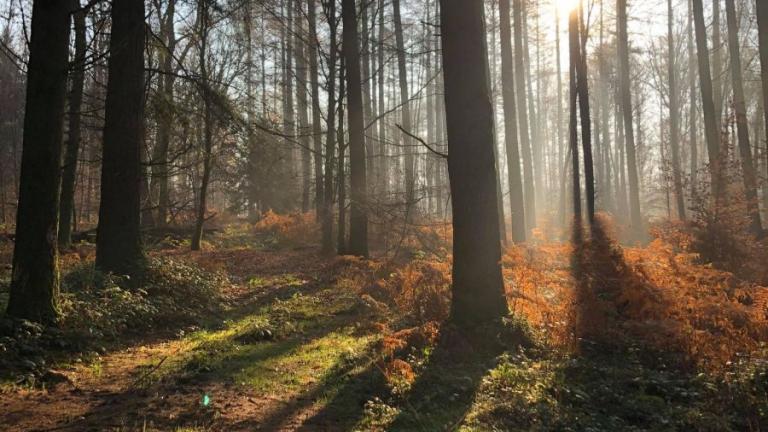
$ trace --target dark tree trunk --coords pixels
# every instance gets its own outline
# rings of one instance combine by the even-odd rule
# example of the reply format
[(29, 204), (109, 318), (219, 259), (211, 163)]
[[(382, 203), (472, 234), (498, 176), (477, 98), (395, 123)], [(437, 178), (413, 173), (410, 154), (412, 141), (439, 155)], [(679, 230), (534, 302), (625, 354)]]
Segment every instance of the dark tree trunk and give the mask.
[(512, 236), (515, 243), (525, 242), (526, 238), (525, 209), (519, 150), (513, 64), (511, 38), (510, 9), (510, 0), (499, 0), (502, 71), (502, 93), (504, 116), (506, 154), (508, 169), (508, 185), (510, 192), (510, 213), (512, 224)]
[(642, 218), (640, 208), (639, 183), (633, 122), (633, 112), (629, 65), (629, 49), (627, 31), (627, 0), (617, 0), (617, 37), (619, 64), (619, 84), (620, 100), (623, 116), (627, 165), (627, 173), (629, 188), (629, 199), (631, 234), (634, 239), (642, 238)]
[(60, 248), (68, 248), (71, 243), (71, 234), (73, 230), (73, 220), (75, 209), (75, 190), (77, 167), (81, 135), (81, 108), (83, 96), (85, 73), (86, 39), (86, 9), (80, 9), (79, 1), (72, 1), (71, 10), (79, 9), (73, 15), (75, 34), (75, 52), (72, 64), (71, 83), (68, 99), (68, 107), (69, 111), (68, 118), (69, 123), (67, 140), (65, 146), (65, 153), (63, 162), (61, 192), (59, 211), (59, 230), (58, 239)]
[(109, 74), (105, 107), (101, 185), (101, 196), (96, 257), (96, 267), (103, 271), (119, 274), (138, 274), (143, 266), (144, 257), (141, 245), (140, 228), (140, 189), (141, 173), (140, 152), (143, 136), (144, 88), (144, 55), (145, 41), (144, 2), (140, 0), (114, 0), (112, 7), (112, 26), (110, 44)]
[(441, 0), (441, 31), (449, 155), (448, 161), (453, 213), (453, 273), (451, 319), (455, 322), (464, 324), (495, 319), (508, 313), (500, 265), (501, 252), (497, 203), (497, 180), (493, 148), (493, 125), (491, 100), (488, 85), (488, 66), (483, 4), (482, 0)]
[(738, 141), (745, 193), (747, 209), (751, 222), (751, 231), (758, 235), (762, 233), (762, 229), (757, 190), (756, 170), (754, 166), (750, 141), (742, 74), (737, 19), (734, 0), (725, 0), (728, 32), (728, 42), (730, 57), (730, 65), (734, 97), (734, 107), (735, 111)]
[(696, 80), (696, 61), (694, 47), (693, 24), (691, 0), (688, 0), (688, 26), (687, 30), (688, 34), (687, 47), (688, 58), (689, 92), (689, 124), (690, 158), (690, 174), (692, 187), (696, 187), (698, 180), (697, 171), (698, 173), (698, 142), (697, 119), (697, 108), (696, 88), (695, 84)]
[(11, 316), (49, 323), (55, 321), (58, 314), (57, 299), (59, 288), (58, 252), (57, 245), (61, 152), (68, 62), (69, 18), (71, 2), (34, 1), (33, 6), (29, 54), (20, 183), (10, 296), (6, 313)]
[(353, 255), (368, 256), (366, 169), (364, 124), (359, 44), (355, 0), (343, 0), (342, 5), (343, 31), (343, 51), (345, 58), (347, 107), (349, 132), (351, 195), (350, 228), (349, 253)]
[(711, 189), (716, 200), (720, 200), (721, 188), (720, 156), (719, 133), (719, 129), (713, 97), (711, 72), (710, 71), (709, 52), (707, 46), (706, 28), (704, 18), (702, 0), (692, 0), (698, 63), (703, 112), (704, 116), (705, 134), (710, 165)]

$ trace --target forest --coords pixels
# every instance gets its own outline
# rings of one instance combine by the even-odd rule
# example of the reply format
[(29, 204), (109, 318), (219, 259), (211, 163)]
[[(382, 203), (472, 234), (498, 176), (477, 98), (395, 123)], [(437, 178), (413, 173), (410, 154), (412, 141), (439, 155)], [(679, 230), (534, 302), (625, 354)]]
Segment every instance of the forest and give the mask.
[(768, 431), (768, 0), (0, 0), (0, 431), (222, 432), (237, 431)]

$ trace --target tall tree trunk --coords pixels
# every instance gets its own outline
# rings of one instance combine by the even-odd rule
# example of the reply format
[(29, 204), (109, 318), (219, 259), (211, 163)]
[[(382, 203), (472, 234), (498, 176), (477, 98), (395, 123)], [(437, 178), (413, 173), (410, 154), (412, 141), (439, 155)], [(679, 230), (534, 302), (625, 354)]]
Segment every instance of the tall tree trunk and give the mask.
[(594, 223), (595, 209), (595, 189), (594, 168), (592, 147), (591, 126), (589, 93), (587, 67), (586, 40), (586, 34), (585, 25), (583, 21), (583, 3), (580, 3), (578, 10), (578, 18), (580, 21), (580, 48), (577, 60), (577, 83), (582, 141), (584, 164), (585, 190), (586, 194), (587, 212), (588, 220), (590, 224)]
[(582, 209), (580, 179), (579, 152), (578, 141), (578, 118), (577, 114), (578, 86), (578, 71), (580, 60), (580, 55), (581, 44), (579, 34), (579, 12), (578, 8), (573, 8), (570, 13), (568, 22), (569, 38), (569, 128), (569, 141), (571, 153), (573, 215), (574, 233), (579, 232), (582, 222)]
[(10, 295), (6, 313), (11, 316), (43, 322), (54, 322), (58, 315), (57, 299), (59, 290), (58, 250), (57, 245), (61, 152), (68, 60), (68, 45), (70, 28), (69, 17), (71, 2), (58, 1), (54, 2), (35, 1), (33, 5), (29, 54), (20, 182)]
[(556, 8), (555, 15), (555, 39), (557, 82), (557, 113), (556, 117), (559, 154), (558, 167), (560, 171), (559, 219), (561, 224), (565, 223), (566, 215), (566, 185), (567, 169), (565, 164), (567, 159), (566, 155), (565, 142), (563, 131), (563, 118), (562, 113), (564, 112), (563, 101), (563, 86), (562, 81), (560, 37), (560, 19), (559, 8)]
[(313, 138), (314, 160), (315, 194), (315, 207), (318, 222), (322, 221), (322, 210), (324, 203), (324, 192), (322, 144), (321, 115), (319, 88), (318, 53), (318, 40), (316, 10), (316, 0), (307, 0), (308, 4), (308, 37), (310, 70), (311, 88), (312, 110), (312, 132)]
[(81, 114), (85, 76), (86, 38), (86, 10), (80, 8), (79, 0), (71, 1), (71, 9), (77, 11), (72, 15), (75, 29), (75, 52), (72, 64), (71, 83), (68, 99), (69, 112), (68, 117), (69, 124), (64, 159), (59, 210), (59, 230), (58, 237), (59, 247), (66, 248), (70, 246), (73, 227), (73, 220), (75, 209), (75, 191), (77, 167), (81, 136)]
[(441, 36), (443, 48), (443, 67), (445, 79), (445, 99), (449, 148), (449, 174), (452, 196), (453, 218), (453, 270), (451, 320), (464, 324), (495, 319), (508, 313), (500, 265), (501, 254), (498, 213), (496, 206), (496, 178), (493, 150), (493, 124), (488, 75), (487, 51), (482, 0), (441, 0)]
[(502, 72), (502, 93), (504, 116), (506, 153), (508, 174), (508, 185), (510, 193), (510, 215), (512, 223), (512, 238), (515, 243), (525, 242), (526, 238), (525, 209), (518, 139), (516, 104), (515, 97), (511, 26), (510, 21), (510, 0), (499, 0)]
[(198, 7), (199, 37), (199, 62), (202, 91), (201, 95), (203, 99), (203, 170), (196, 212), (196, 220), (190, 248), (194, 251), (200, 250), (206, 216), (208, 192), (212, 168), (213, 128), (213, 119), (212, 92), (207, 61), (208, 47), (208, 38), (210, 27), (209, 5), (210, 0), (201, 0)]
[(712, 0), (712, 44), (713, 42), (712, 53), (713, 58), (712, 65), (712, 85), (716, 120), (718, 125), (721, 124), (723, 109), (723, 85), (721, 77), (723, 72), (721, 27), (720, 8), (720, 0)]
[(703, 112), (704, 116), (705, 134), (710, 165), (711, 189), (716, 200), (720, 200), (722, 174), (720, 169), (721, 163), (720, 159), (719, 130), (718, 122), (713, 97), (711, 72), (710, 74), (709, 54), (704, 20), (702, 0), (692, 0), (698, 63)]
[[(289, 196), (293, 196), (297, 186), (294, 182), (296, 177), (296, 160), (295, 156), (296, 150), (292, 137), (296, 136), (295, 124), (293, 76), (294, 72), (293, 31), (294, 31), (293, 2), (299, 0), (288, 0), (284, 6), (286, 11), (286, 18), (282, 28), (285, 35), (283, 39), (284, 46), (282, 63), (283, 77), (283, 99), (282, 103), (283, 111), (283, 133), (287, 137), (284, 143), (285, 148), (282, 150), (287, 152), (287, 156), (286, 160), (288, 164), (287, 169), (289, 181), (292, 183), (286, 188), (290, 191)], [(286, 205), (286, 210), (296, 205), (292, 202)]]
[(308, 111), (308, 96), (307, 92), (308, 72), (306, 61), (307, 51), (305, 47), (305, 40), (308, 40), (304, 31), (303, 19), (304, 15), (303, 7), (307, 0), (294, 0), (296, 18), (294, 32), (295, 40), (294, 44), (296, 63), (296, 76), (299, 142), (301, 147), (302, 208), (302, 212), (306, 213), (310, 210), (311, 176), (311, 149), (310, 136), (312, 132), (309, 125)]
[(759, 236), (762, 232), (762, 228), (757, 191), (757, 182), (750, 141), (742, 74), (739, 42), (738, 35), (738, 25), (734, 0), (725, 0), (727, 20), (731, 75), (734, 94), (734, 104), (738, 141), (747, 208), (751, 222), (751, 231)]
[(322, 219), (322, 251), (327, 254), (333, 252), (333, 161), (335, 144), (336, 100), (337, 46), (337, 24), (335, 2), (328, 2), (328, 8), (325, 12), (329, 26), (330, 40), (330, 52), (328, 66), (328, 92), (327, 127), (324, 160), (324, 189)]
[(163, 74), (160, 78), (159, 92), (162, 99), (159, 105), (156, 146), (153, 153), (152, 178), (152, 187), (156, 188), (157, 198), (157, 208), (156, 223), (161, 227), (167, 224), (170, 202), (168, 157), (174, 117), (174, 93), (175, 75), (173, 71), (173, 65), (175, 49), (177, 43), (174, 22), (176, 0), (169, 0), (166, 12), (161, 36), (166, 47), (161, 53), (161, 69)]
[(345, 114), (345, 106), (343, 101), (346, 95), (346, 75), (345, 58), (342, 54), (340, 62), (340, 87), (338, 103), (339, 107), (338, 125), (335, 129), (336, 133), (336, 143), (338, 148), (337, 169), (338, 209), (337, 251), (339, 255), (347, 254), (348, 250), (346, 212), (346, 192), (345, 153), (347, 146), (345, 143), (344, 120)]
[(642, 237), (642, 223), (640, 207), (638, 169), (636, 155), (635, 138), (633, 124), (633, 110), (630, 86), (629, 59), (629, 49), (627, 33), (627, 0), (617, 0), (617, 38), (619, 62), (619, 87), (625, 134), (625, 140), (627, 164), (627, 173), (629, 189), (630, 224), (633, 238), (637, 239)]
[(696, 63), (694, 47), (692, 2), (687, 0), (688, 12), (688, 26), (687, 30), (688, 34), (687, 47), (688, 58), (689, 94), (689, 120), (690, 168), (691, 184), (694, 189), (697, 185), (698, 181), (698, 142), (697, 119), (697, 113), (696, 80)]
[(139, 0), (114, 0), (112, 7), (112, 24), (110, 46), (109, 70), (105, 108), (99, 221), (96, 254), (96, 267), (105, 272), (134, 275), (141, 271), (144, 263), (140, 232), (140, 193), (141, 171), (140, 153), (143, 136), (145, 23), (144, 2)]
[[(404, 130), (410, 133), (412, 132), (411, 119), (410, 99), (408, 87), (408, 79), (406, 69), (405, 51), (400, 6), (400, 0), (392, 0), (392, 4), (394, 16), (394, 23), (396, 44), (400, 94), (402, 109), (402, 126)], [(405, 155), (404, 162), (406, 208), (406, 212), (410, 219), (412, 208), (415, 203), (415, 174), (414, 159), (413, 155), (415, 151), (411, 144), (412, 142), (411, 138), (405, 134), (402, 134), (402, 142)]]
[(678, 217), (682, 220), (686, 220), (685, 209), (685, 199), (683, 191), (680, 158), (680, 149), (679, 110), (676, 61), (676, 54), (674, 40), (673, 26), (674, 20), (672, 0), (667, 0), (668, 12), (668, 34), (667, 38), (668, 48), (668, 57), (669, 105), (670, 141), (670, 145), (672, 156), (672, 167), (677, 211)]
[(518, 122), (523, 166), (523, 173), (525, 200), (525, 217), (527, 230), (535, 226), (535, 191), (532, 154), (525, 93), (524, 52), (522, 37), (522, 0), (513, 0), (514, 30), (514, 58), (515, 88), (517, 103)]
[(343, 29), (343, 50), (346, 68), (347, 107), (349, 131), (351, 195), (350, 228), (349, 253), (358, 256), (368, 256), (367, 210), (367, 190), (364, 125), (359, 43), (355, 0), (343, 0), (342, 7)]
[(386, 69), (384, 53), (385, 43), (384, 45), (385, 32), (384, 21), (385, 13), (384, 0), (379, 0), (378, 5), (378, 46), (377, 52), (379, 69), (378, 74), (378, 112), (381, 117), (378, 122), (379, 132), (378, 130), (379, 148), (378, 153), (380, 158), (379, 169), (381, 180), (380, 185), (385, 196), (388, 192), (389, 176), (389, 167), (386, 142), (387, 138), (386, 125), (384, 114), (386, 110), (385, 99), (385, 73)]

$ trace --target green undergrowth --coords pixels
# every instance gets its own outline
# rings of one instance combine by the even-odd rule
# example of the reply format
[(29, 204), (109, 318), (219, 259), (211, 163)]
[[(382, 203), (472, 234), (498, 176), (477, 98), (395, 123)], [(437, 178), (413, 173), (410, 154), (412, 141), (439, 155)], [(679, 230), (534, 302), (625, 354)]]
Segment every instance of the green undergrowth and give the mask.
[(23, 385), (43, 385), (50, 366), (63, 367), (74, 361), (97, 361), (99, 357), (108, 351), (152, 334), (177, 331), (186, 327), (203, 323), (221, 311), (220, 290), (228, 282), (225, 276), (207, 272), (178, 260), (166, 257), (151, 257), (141, 281), (137, 282), (123, 277), (103, 273), (95, 269), (92, 262), (86, 262), (67, 270), (62, 276), (60, 300), (60, 319), (56, 326), (47, 327), (27, 321), (3, 318), (0, 327), (0, 374), (4, 384), (15, 383)]

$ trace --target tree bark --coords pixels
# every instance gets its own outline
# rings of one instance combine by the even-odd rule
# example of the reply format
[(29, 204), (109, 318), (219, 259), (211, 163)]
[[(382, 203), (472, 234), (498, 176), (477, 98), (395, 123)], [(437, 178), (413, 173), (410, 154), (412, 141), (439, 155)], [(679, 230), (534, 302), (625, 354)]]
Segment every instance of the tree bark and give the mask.
[(583, 6), (580, 2), (578, 17), (580, 21), (580, 48), (578, 56), (577, 69), (577, 87), (578, 93), (584, 167), (585, 186), (587, 209), (587, 216), (590, 224), (594, 224), (595, 212), (595, 185), (591, 130), (590, 106), (587, 67), (586, 42), (586, 33), (585, 26), (583, 22)]
[(766, 135), (765, 139), (768, 144), (768, 4), (763, 0), (756, 0), (756, 9), (758, 32), (759, 52), (762, 89), (763, 107), (763, 111), (765, 124), (764, 131)]
[(315, 0), (308, 0), (308, 21), (309, 31), (308, 35), (311, 89), (312, 109), (312, 129), (314, 156), (315, 200), (315, 206), (318, 222), (322, 220), (322, 208), (324, 204), (324, 190), (322, 143), (321, 116), (319, 89), (318, 54), (318, 41), (316, 11), (316, 4)]
[(19, 194), (10, 295), (6, 313), (10, 316), (48, 323), (56, 322), (58, 314), (57, 300), (59, 289), (58, 249), (57, 245), (61, 151), (68, 59), (68, 45), (70, 28), (69, 17), (71, 2), (58, 1), (52, 2), (35, 1), (33, 5), (29, 59), (27, 67), (27, 84)]
[(143, 136), (145, 19), (144, 2), (139, 0), (114, 0), (112, 7), (112, 26), (110, 44), (109, 74), (105, 107), (100, 204), (96, 259), (96, 267), (103, 271), (121, 274), (137, 275), (142, 269), (144, 262), (140, 233), (140, 187), (141, 175), (140, 152)]
[(350, 181), (351, 197), (349, 254), (368, 257), (367, 207), (365, 142), (359, 44), (355, 0), (343, 0), (342, 5), (343, 31), (343, 52), (345, 57), (346, 73), (346, 89), (349, 137), (350, 159)]
[(309, 126), (307, 85), (308, 81), (307, 54), (303, 21), (303, 6), (306, 0), (294, 0), (296, 18), (294, 27), (294, 46), (296, 62), (295, 72), (296, 76), (298, 123), (298, 133), (301, 150), (302, 208), (302, 212), (307, 213), (310, 209), (311, 179), (311, 147), (310, 138), (312, 131)]
[(577, 103), (579, 94), (578, 83), (578, 70), (580, 61), (580, 52), (581, 46), (579, 34), (579, 12), (577, 7), (570, 11), (568, 23), (569, 38), (569, 142), (571, 153), (572, 185), (573, 223), (574, 233), (580, 232), (582, 220), (582, 209), (580, 179), (579, 153), (578, 140), (578, 118), (577, 111), (578, 107)]
[(455, 323), (466, 324), (492, 320), (508, 313), (500, 265), (501, 254), (498, 213), (496, 206), (496, 170), (493, 152), (493, 121), (488, 76), (487, 49), (482, 0), (441, 0), (441, 30), (449, 154), (448, 161), (453, 213), (453, 272), (451, 318)]

